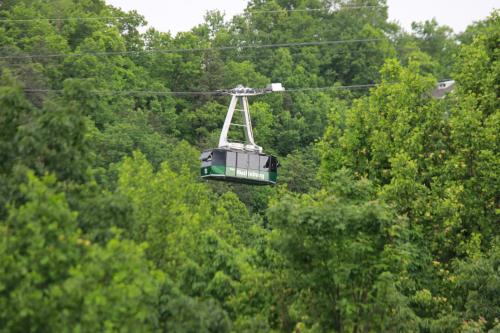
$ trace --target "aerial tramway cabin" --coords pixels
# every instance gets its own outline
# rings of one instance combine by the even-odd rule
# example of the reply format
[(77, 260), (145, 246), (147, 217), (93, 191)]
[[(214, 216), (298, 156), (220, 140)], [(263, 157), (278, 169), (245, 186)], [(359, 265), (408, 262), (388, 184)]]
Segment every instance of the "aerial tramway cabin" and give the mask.
[(201, 177), (206, 179), (221, 180), (259, 185), (276, 184), (278, 163), (276, 157), (259, 153), (240, 150), (218, 149), (213, 149), (202, 152), (201, 159)]
[[(200, 157), (201, 164), (200, 175), (203, 179), (212, 180), (217, 180), (233, 182), (256, 185), (272, 185), (276, 184), (279, 163), (276, 157), (269, 155), (263, 153), (262, 147), (256, 145), (254, 140), (247, 97), (278, 91), (283, 91), (284, 89), (281, 84), (270, 84), (266, 89), (256, 89), (239, 86), (227, 92), (232, 98), (221, 134), (219, 142), (218, 148), (210, 149), (203, 151)], [(231, 142), (228, 138), (229, 127), (232, 125), (243, 127), (245, 131), (245, 142)], [(244, 117), (244, 124), (233, 124), (232, 121), (235, 110), (243, 113)], [(243, 106), (240, 110), (236, 108), (238, 103)]]

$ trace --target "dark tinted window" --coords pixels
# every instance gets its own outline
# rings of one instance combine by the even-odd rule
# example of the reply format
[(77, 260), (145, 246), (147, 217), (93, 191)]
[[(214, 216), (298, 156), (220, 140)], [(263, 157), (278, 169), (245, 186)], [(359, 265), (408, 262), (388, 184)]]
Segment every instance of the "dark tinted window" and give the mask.
[(234, 152), (228, 151), (226, 154), (226, 167), (236, 167), (236, 153)]
[(238, 153), (237, 156), (237, 168), (248, 168), (248, 155), (245, 153)]
[(249, 157), (249, 169), (255, 170), (259, 170), (259, 155), (257, 154), (250, 154)]
[(215, 150), (213, 151), (212, 160), (212, 165), (215, 165), (224, 166), (226, 162), (226, 151)]
[(271, 163), (270, 170), (273, 171), (277, 171), (278, 163), (277, 159), (275, 157), (271, 157)]
[(260, 170), (268, 170), (270, 166), (270, 158), (269, 156), (261, 155), (260, 158)]

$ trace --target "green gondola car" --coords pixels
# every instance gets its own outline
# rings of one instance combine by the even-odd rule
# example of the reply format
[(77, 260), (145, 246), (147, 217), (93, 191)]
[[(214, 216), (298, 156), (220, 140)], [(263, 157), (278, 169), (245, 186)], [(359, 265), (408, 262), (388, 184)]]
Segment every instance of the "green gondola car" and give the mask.
[[(277, 181), (277, 174), (278, 162), (276, 157), (264, 154), (262, 147), (258, 146), (254, 140), (249, 108), (248, 97), (274, 92), (285, 91), (280, 83), (273, 83), (262, 89), (256, 89), (240, 86), (225, 92), (232, 96), (231, 100), (219, 140), (218, 148), (203, 151), (200, 157), (201, 163), (201, 169), (200, 176), (205, 179), (219, 180), (258, 185), (274, 185)], [(230, 126), (237, 126), (244, 129), (245, 141), (235, 142), (228, 138), (229, 130)], [(243, 124), (236, 124), (232, 123), (233, 116), (235, 112), (243, 112)], [(238, 102), (241, 108), (237, 108)]]
[(278, 163), (276, 157), (255, 152), (240, 151), (224, 149), (212, 149), (203, 151), (200, 158), (201, 162), (201, 177), (205, 179), (219, 180), (258, 185), (272, 185), (276, 184)]

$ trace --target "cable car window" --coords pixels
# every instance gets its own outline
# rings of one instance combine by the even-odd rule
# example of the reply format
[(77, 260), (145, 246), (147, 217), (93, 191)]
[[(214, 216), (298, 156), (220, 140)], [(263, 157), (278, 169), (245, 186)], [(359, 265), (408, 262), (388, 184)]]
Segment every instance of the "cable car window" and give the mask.
[(242, 168), (247, 169), (248, 167), (248, 155), (245, 153), (238, 153), (237, 156), (237, 168)]
[(200, 158), (203, 169), (204, 167), (208, 167), (212, 165), (212, 151), (206, 151), (208, 152), (203, 152)]
[(257, 154), (250, 154), (249, 157), (249, 167), (247, 168), (254, 170), (259, 170), (259, 155)]
[(260, 158), (260, 170), (264, 170), (267, 171), (269, 169), (270, 165), (270, 158), (269, 156), (261, 155)]
[(213, 151), (206, 151), (202, 153), (200, 159), (202, 161), (209, 161), (211, 160), (212, 152)]
[(277, 159), (275, 157), (271, 157), (270, 170), (273, 171), (277, 171), (278, 163)]
[(236, 153), (234, 152), (228, 151), (226, 154), (226, 167), (236, 167)]
[(226, 152), (221, 150), (215, 150), (213, 151), (212, 160), (212, 165), (220, 165), (224, 166), (226, 162)]

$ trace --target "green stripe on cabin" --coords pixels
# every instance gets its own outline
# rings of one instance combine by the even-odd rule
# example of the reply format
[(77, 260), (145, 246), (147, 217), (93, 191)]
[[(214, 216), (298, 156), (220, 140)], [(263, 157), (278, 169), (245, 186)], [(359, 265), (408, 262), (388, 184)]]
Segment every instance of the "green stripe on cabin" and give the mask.
[(266, 181), (277, 182), (277, 172), (270, 172), (230, 167), (218, 166), (208, 166), (200, 169), (201, 176), (222, 175), (229, 177), (261, 181)]

